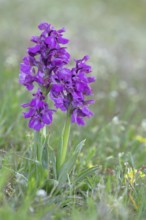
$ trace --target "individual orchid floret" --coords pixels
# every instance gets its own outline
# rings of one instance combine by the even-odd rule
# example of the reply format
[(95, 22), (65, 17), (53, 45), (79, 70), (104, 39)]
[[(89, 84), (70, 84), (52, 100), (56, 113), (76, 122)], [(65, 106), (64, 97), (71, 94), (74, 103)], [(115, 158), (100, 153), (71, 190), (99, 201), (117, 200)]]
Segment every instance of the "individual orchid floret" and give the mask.
[(48, 105), (45, 101), (44, 102), (45, 98), (40, 90), (39, 88), (36, 94), (33, 94), (34, 98), (28, 103), (22, 105), (22, 107), (27, 108), (29, 108), (28, 112), (24, 112), (24, 118), (30, 118), (29, 125), (29, 127), (37, 131), (38, 131), (46, 125), (48, 125), (52, 123), (52, 117), (54, 110), (50, 109), (49, 109)]
[(61, 44), (66, 44), (70, 41), (68, 39), (64, 38), (62, 33), (66, 31), (65, 30), (64, 28), (58, 30), (58, 31), (54, 29), (54, 27), (50, 24), (46, 23), (48, 22), (44, 22), (40, 24), (39, 23), (38, 27), (42, 32), (43, 30), (42, 35), (42, 36), (47, 37), (46, 40), (46, 42), (54, 47), (56, 44), (56, 47), (58, 43)]
[(20, 72), (19, 82), (25, 86), (27, 86), (25, 87), (29, 90), (32, 90), (34, 86), (33, 85), (33, 84), (35, 80), (34, 72), (32, 68), (32, 60), (30, 56), (27, 57), (27, 56), (23, 58), (23, 63), (21, 63), (20, 68), (21, 74)]

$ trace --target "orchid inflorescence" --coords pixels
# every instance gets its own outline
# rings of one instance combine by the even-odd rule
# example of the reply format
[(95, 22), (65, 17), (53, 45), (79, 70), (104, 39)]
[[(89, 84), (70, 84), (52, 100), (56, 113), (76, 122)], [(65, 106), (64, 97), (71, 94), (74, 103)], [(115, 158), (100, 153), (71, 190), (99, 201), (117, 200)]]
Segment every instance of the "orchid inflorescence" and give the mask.
[[(92, 104), (95, 100), (86, 100), (86, 96), (92, 96), (92, 90), (90, 86), (90, 83), (94, 82), (96, 78), (86, 75), (91, 72), (91, 66), (86, 64), (86, 63), (89, 58), (90, 57), (86, 56), (79, 60), (75, 60), (75, 66), (72, 68), (67, 68), (67, 64), (69, 64), (70, 60), (70, 55), (67, 51), (67, 48), (63, 45), (65, 45), (70, 41), (63, 37), (64, 29), (55, 30), (53, 26), (45, 22), (46, 23), (41, 23), (38, 27), (41, 32), (40, 36), (32, 36), (31, 40), (35, 45), (29, 48), (28, 47), (27, 55), (23, 59), (20, 69), (20, 75), (19, 82), (23, 85), (30, 91), (37, 88), (36, 92), (33, 93), (33, 97), (31, 101), (27, 103), (22, 105), (23, 108), (29, 108), (28, 112), (24, 112), (24, 118), (29, 118), (29, 127), (37, 131), (38, 131), (46, 125), (48, 125), (52, 123), (53, 114), (58, 108), (62, 111), (66, 111), (71, 117), (71, 122), (80, 125), (85, 125), (84, 117), (89, 117), (94, 114), (89, 110), (88, 105)], [(54, 109), (50, 109), (46, 100), (48, 95), (54, 104)]]

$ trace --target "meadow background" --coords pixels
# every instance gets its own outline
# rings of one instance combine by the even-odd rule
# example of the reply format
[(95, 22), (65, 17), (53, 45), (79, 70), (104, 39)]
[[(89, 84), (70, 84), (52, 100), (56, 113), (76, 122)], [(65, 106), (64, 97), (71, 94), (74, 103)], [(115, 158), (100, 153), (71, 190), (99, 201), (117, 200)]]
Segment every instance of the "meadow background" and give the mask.
[[(145, 171), (146, 161), (145, 157), (146, 153), (146, 82), (146, 30), (145, 26), (146, 14), (146, 0), (112, 0), (108, 1), (104, 0), (55, 0), (10, 0), (0, 0), (0, 164), (1, 168), (0, 177), (0, 220), (23, 219), (41, 219), (45, 220), (52, 219), (107, 219), (145, 219), (146, 211), (146, 182)], [(78, 59), (87, 53), (90, 57), (90, 61), (96, 81), (93, 86), (95, 103), (92, 107), (95, 116), (88, 120), (85, 127), (72, 126), (71, 133), (70, 147), (86, 138), (86, 143), (77, 162), (75, 176), (83, 169), (88, 167), (97, 166), (96, 172), (82, 181), (73, 183), (63, 189), (60, 195), (49, 194), (44, 198), (33, 198), (40, 188), (34, 187), (35, 183), (25, 184), (23, 179), (28, 171), (27, 165), (33, 140), (33, 131), (27, 127), (27, 123), (22, 116), (21, 103), (27, 102), (30, 97), (28, 93), (18, 82), (20, 63), (26, 52), (26, 48), (30, 45), (29, 39), (33, 35), (38, 34), (37, 25), (44, 20), (58, 28), (65, 27), (67, 31), (65, 36), (70, 39), (69, 50), (74, 58)], [(53, 148), (58, 142), (64, 119), (64, 115), (60, 111), (50, 128), (50, 144)], [(135, 175), (130, 173), (130, 182), (125, 178), (130, 169), (137, 170)]]

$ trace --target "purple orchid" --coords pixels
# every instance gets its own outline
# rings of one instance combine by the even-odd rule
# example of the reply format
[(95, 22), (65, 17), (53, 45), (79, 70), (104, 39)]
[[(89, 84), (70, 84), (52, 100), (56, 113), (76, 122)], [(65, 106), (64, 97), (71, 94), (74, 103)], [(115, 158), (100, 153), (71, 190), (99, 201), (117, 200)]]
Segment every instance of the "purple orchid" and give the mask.
[(54, 104), (57, 109), (59, 108), (62, 111), (66, 111), (70, 114), (72, 123), (76, 123), (79, 125), (85, 125), (84, 118), (86, 117), (90, 117), (94, 114), (88, 109), (88, 105), (94, 103), (94, 100), (86, 99), (86, 97), (92, 96), (92, 90), (89, 83), (95, 82), (95, 78), (87, 75), (91, 72), (91, 66), (87, 64), (89, 57), (85, 56), (79, 60), (75, 60), (75, 66), (71, 69), (66, 67), (70, 60), (70, 55), (64, 45), (70, 41), (63, 37), (64, 29), (56, 30), (50, 24), (46, 23), (41, 23), (38, 27), (41, 32), (40, 36), (33, 36), (31, 40), (35, 45), (29, 48), (28, 47), (27, 56), (24, 57), (23, 62), (20, 67), (20, 75), (19, 82), (27, 88), (27, 90), (33, 90), (35, 85), (39, 88), (36, 94), (33, 94), (34, 98), (28, 103), (22, 105), (22, 107), (29, 108), (29, 111), (24, 113), (24, 118), (30, 118), (29, 127), (37, 131), (44, 127), (44, 126), (52, 123), (52, 117), (54, 110), (48, 109), (48, 104), (44, 101), (47, 95), (50, 94), (50, 97)]

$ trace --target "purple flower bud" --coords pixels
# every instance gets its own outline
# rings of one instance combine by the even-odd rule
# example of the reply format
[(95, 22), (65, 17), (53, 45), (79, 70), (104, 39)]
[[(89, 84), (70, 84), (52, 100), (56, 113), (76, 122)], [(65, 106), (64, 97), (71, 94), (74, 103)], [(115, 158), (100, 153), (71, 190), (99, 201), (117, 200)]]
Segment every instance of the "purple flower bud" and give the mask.
[(46, 22), (42, 22), (44, 23), (40, 23), (38, 26), (39, 29), (42, 30), (50, 29), (50, 27), (51, 25)]

